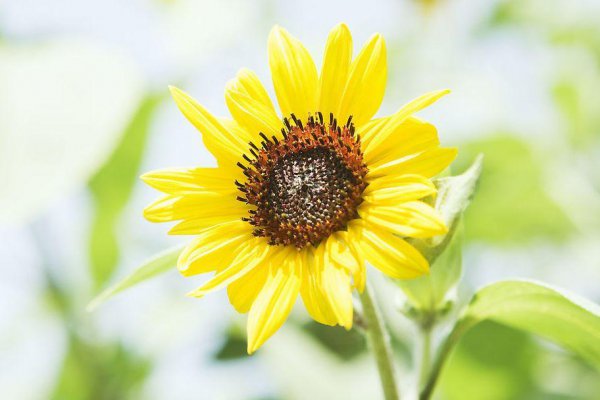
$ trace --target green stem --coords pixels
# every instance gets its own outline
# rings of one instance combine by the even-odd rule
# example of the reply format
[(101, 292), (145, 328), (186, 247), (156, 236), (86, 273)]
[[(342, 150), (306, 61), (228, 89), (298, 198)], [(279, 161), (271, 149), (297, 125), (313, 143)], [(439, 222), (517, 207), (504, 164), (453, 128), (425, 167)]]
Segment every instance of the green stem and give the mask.
[(363, 308), (363, 314), (367, 327), (367, 336), (371, 347), (375, 357), (384, 394), (385, 400), (399, 400), (400, 398), (395, 378), (388, 333), (386, 329), (379, 309), (372, 294), (372, 290), (369, 284), (367, 284), (364, 291), (360, 296)]
[(421, 386), (425, 384), (431, 367), (430, 363), (431, 359), (431, 343), (432, 329), (429, 327), (423, 327), (421, 330), (421, 338), (422, 342), (421, 355), (420, 376), (420, 380)]
[(466, 321), (459, 321), (454, 327), (452, 331), (448, 336), (441, 346), (430, 372), (427, 380), (420, 394), (419, 399), (422, 400), (430, 400), (441, 372), (446, 361), (458, 340), (466, 330), (468, 330), (470, 326)]

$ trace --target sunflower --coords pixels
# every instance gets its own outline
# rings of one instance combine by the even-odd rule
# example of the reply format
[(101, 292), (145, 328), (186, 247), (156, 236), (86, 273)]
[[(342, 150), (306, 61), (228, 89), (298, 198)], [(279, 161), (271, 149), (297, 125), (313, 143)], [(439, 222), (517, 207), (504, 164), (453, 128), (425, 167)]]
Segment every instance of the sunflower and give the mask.
[(351, 328), (353, 320), (352, 290), (363, 291), (366, 279), (365, 261), (392, 278), (405, 279), (417, 277), (428, 272), (428, 261), (404, 239), (430, 237), (445, 233), (447, 229), (440, 217), (423, 199), (437, 193), (431, 178), (446, 168), (456, 156), (456, 149), (440, 147), (436, 127), (413, 116), (449, 91), (431, 92), (418, 98), (388, 117), (373, 118), (384, 97), (387, 71), (385, 42), (380, 34), (373, 35), (356, 57), (352, 60), (352, 37), (346, 25), (340, 24), (329, 33), (320, 75), (307, 49), (279, 25), (273, 28), (268, 39), (269, 63), (280, 115), (256, 75), (244, 68), (227, 85), (224, 98), (233, 119), (215, 117), (189, 95), (171, 86), (172, 96), (183, 114), (202, 134), (204, 144), (216, 158), (218, 167), (159, 170), (142, 175), (143, 181), (167, 195), (145, 208), (144, 216), (152, 222), (179, 221), (168, 233), (196, 236), (178, 258), (178, 270), (186, 276), (213, 272), (214, 276), (189, 295), (199, 297), (226, 286), (230, 302), (239, 313), (247, 313), (248, 352), (253, 353), (283, 324), (299, 295), (312, 318), (323, 324)]

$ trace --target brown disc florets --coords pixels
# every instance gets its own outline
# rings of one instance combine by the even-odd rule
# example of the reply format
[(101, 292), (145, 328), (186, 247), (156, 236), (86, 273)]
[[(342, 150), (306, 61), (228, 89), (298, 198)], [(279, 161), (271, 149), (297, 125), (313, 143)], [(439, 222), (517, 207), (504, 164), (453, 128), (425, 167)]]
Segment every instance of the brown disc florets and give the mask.
[(269, 138), (261, 132), (262, 141), (259, 146), (250, 142), (250, 155), (242, 155), (248, 164), (238, 163), (247, 178), (245, 183), (235, 182), (239, 189), (244, 194), (237, 199), (257, 208), (249, 210), (250, 216), (243, 219), (255, 227), (254, 235), (268, 238), (271, 245), (293, 245), (300, 249), (309, 244), (316, 245), (335, 231), (346, 229), (347, 222), (358, 217), (357, 208), (362, 201), (362, 193), (366, 186), (365, 177), (367, 170), (360, 147), (360, 138), (356, 133), (350, 117), (344, 126), (339, 126), (335, 118), (330, 113), (329, 124), (324, 124), (322, 113), (316, 113), (316, 117), (309, 116), (306, 126), (292, 114), (293, 126), (286, 117), (283, 121), (285, 126), (279, 139), (274, 136)]

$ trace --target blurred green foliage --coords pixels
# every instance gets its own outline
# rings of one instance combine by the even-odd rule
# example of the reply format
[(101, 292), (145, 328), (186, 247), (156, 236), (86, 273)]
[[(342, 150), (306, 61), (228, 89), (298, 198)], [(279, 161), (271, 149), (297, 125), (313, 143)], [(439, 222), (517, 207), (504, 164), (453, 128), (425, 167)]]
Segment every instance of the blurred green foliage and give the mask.
[(47, 253), (44, 266), (46, 289), (45, 294), (52, 311), (63, 321), (62, 325), (66, 339), (66, 352), (56, 378), (55, 386), (49, 398), (59, 400), (98, 400), (131, 399), (139, 398), (139, 391), (151, 369), (152, 361), (138, 355), (131, 349), (121, 344), (120, 340), (101, 340), (95, 334), (95, 323), (84, 311), (79, 296), (79, 288), (68, 285), (68, 278), (54, 270), (48, 261), (53, 256)]
[[(366, 340), (363, 334), (354, 329), (348, 331), (343, 328), (338, 326), (332, 327), (315, 322), (311, 321), (301, 324), (294, 321), (288, 321), (288, 323), (297, 326), (303, 332), (311, 337), (325, 350), (335, 355), (344, 361), (349, 361), (366, 352)], [(225, 339), (222, 344), (212, 357), (219, 361), (226, 361), (247, 358), (247, 345), (245, 332), (239, 324), (232, 324), (225, 333)]]
[(460, 148), (459, 158), (453, 168), (463, 170), (476, 155), (482, 152), (485, 156), (485, 166), (482, 173), (477, 195), (465, 213), (466, 225), (466, 240), (479, 241), (508, 246), (524, 246), (536, 240), (545, 239), (560, 241), (568, 237), (573, 229), (572, 224), (564, 213), (549, 196), (544, 188), (542, 168), (538, 157), (528, 143), (516, 137), (508, 135), (498, 135), (463, 144)]
[(440, 383), (440, 387), (445, 397), (450, 400), (478, 399), (495, 400), (506, 400), (529, 399), (535, 387), (534, 382), (534, 368), (539, 358), (539, 351), (528, 334), (491, 322), (484, 322), (466, 334), (452, 355)]
[(127, 275), (106, 288), (90, 301), (86, 309), (92, 311), (105, 302), (120, 292), (154, 277), (176, 269), (177, 260), (184, 246), (178, 245), (171, 248), (169, 248), (142, 262), (137, 268)]
[(225, 339), (219, 349), (214, 353), (213, 358), (218, 361), (227, 361), (248, 358), (247, 349), (246, 335), (240, 324), (231, 324), (226, 332), (224, 332)]
[[(439, 383), (441, 398), (447, 400), (479, 399), (494, 400), (596, 400), (600, 389), (600, 382), (594, 378), (598, 374), (579, 360), (569, 358), (565, 355), (549, 355), (546, 350), (528, 334), (487, 320), (474, 328), (465, 335), (453, 353)], [(549, 364), (554, 366), (558, 379), (550, 377), (547, 368)], [(548, 379), (560, 381), (558, 385)], [(568, 371), (579, 371), (574, 374)], [(564, 390), (571, 387), (570, 391)]]
[(587, 11), (584, 1), (561, 0), (556, 2), (555, 7), (545, 7), (545, 2), (538, 0), (504, 0), (497, 3), (488, 21), (488, 28), (492, 30), (504, 27), (512, 27), (537, 34), (537, 38), (547, 43), (547, 49), (556, 56), (557, 62), (553, 71), (558, 75), (551, 78), (551, 88), (554, 101), (566, 120), (566, 134), (573, 144), (583, 149), (590, 144), (591, 139), (597, 139), (600, 135), (600, 115), (597, 111), (600, 106), (600, 98), (597, 94), (600, 89), (600, 30), (597, 22), (600, 14)]
[(600, 106), (600, 98), (594, 94), (600, 89), (600, 70), (598, 70), (596, 75), (592, 76), (587, 75), (582, 78), (581, 74), (578, 75), (574, 70), (572, 74), (565, 74), (557, 80), (553, 87), (553, 96), (556, 103), (566, 120), (568, 136), (571, 142), (580, 149), (585, 149), (596, 140), (600, 139), (600, 114), (598, 110)]
[(69, 348), (63, 362), (62, 371), (57, 381), (57, 385), (51, 398), (58, 400), (101, 400), (132, 399), (139, 398), (139, 392), (141, 384), (147, 376), (151, 366), (150, 362), (135, 355), (120, 344), (116, 343), (104, 345), (89, 343), (72, 334), (69, 338)]
[[(66, 284), (66, 279), (46, 264), (46, 280), (48, 297), (59, 317), (64, 320), (65, 335), (68, 339), (67, 350), (51, 398), (59, 400), (103, 400), (139, 398), (139, 391), (151, 368), (151, 362), (137, 355), (118, 341), (102, 341), (94, 336), (94, 323), (82, 313), (83, 307), (79, 302), (79, 288), (74, 288)], [(162, 97), (151, 95), (144, 100), (123, 134), (120, 142), (107, 162), (93, 177), (89, 184), (96, 209), (90, 239), (90, 273), (96, 288), (105, 283), (111, 276), (117, 265), (119, 255), (118, 240), (116, 231), (119, 218), (129, 199), (143, 155), (153, 113)], [(46, 262), (51, 264), (52, 254), (47, 254)]]
[(566, 44), (571, 45), (582, 45), (600, 58), (600, 30), (597, 26), (597, 16), (586, 5), (586, 0), (555, 0), (553, 7), (547, 7), (547, 2), (543, 0), (502, 0), (497, 2), (489, 17), (488, 23), (489, 27), (494, 28), (510, 26), (518, 26), (541, 33), (554, 45)]
[(531, 280), (503, 280), (488, 285), (476, 291), (454, 330), (459, 333), (469, 329), (485, 320), (491, 320), (538, 335), (573, 352), (600, 370), (600, 306), (573, 293)]
[(366, 351), (366, 341), (365, 336), (360, 333), (355, 329), (348, 331), (339, 326), (331, 327), (311, 321), (302, 325), (302, 330), (306, 332), (316, 340), (323, 347), (343, 360), (346, 361), (353, 359), (357, 356)]
[(149, 95), (143, 101), (123, 135), (121, 141), (108, 161), (96, 174), (91, 180), (89, 184), (95, 207), (95, 211), (89, 244), (91, 273), (93, 277), (96, 288), (102, 287), (111, 277), (117, 265), (119, 257), (119, 244), (117, 231), (119, 219), (130, 197), (133, 186), (137, 179), (140, 165), (143, 155), (154, 110), (160, 102), (163, 97), (155, 95)]

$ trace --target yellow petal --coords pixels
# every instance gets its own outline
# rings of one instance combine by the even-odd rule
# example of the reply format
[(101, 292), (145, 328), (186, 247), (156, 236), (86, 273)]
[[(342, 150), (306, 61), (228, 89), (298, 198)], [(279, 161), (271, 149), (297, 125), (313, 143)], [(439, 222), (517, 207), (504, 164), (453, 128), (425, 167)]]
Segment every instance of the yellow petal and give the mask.
[(230, 302), (239, 313), (247, 313), (256, 298), (263, 287), (268, 275), (268, 265), (264, 264), (256, 267), (245, 275), (235, 281), (228, 286), (227, 291)]
[(234, 81), (233, 89), (248, 96), (265, 107), (274, 111), (275, 113), (275, 109), (271, 100), (266, 90), (255, 73), (247, 68), (241, 68), (238, 72)]
[[(348, 330), (352, 328), (353, 316), (352, 287), (351, 282), (351, 272), (345, 266), (334, 261), (334, 257), (337, 256), (337, 260), (343, 260), (348, 257), (340, 257), (341, 247), (335, 236), (330, 236), (325, 244), (326, 248), (326, 254), (324, 268), (321, 278), (321, 285), (322, 291), (325, 295), (325, 299), (329, 303), (338, 324), (344, 327)], [(353, 258), (347, 250), (345, 254)]]
[[(391, 125), (386, 128), (392, 130), (386, 140), (385, 146), (380, 146), (376, 151), (372, 151), (365, 153), (364, 160), (370, 167), (375, 167), (384, 163), (433, 148), (438, 147), (440, 143), (438, 138), (437, 129), (432, 124), (422, 121), (415, 117), (409, 117), (397, 125)], [(376, 132), (372, 129), (366, 132), (366, 137)], [(360, 129), (359, 131), (360, 136), (365, 136)], [(392, 117), (385, 117), (386, 120)]]
[(262, 85), (256, 76), (248, 70), (238, 73), (236, 78), (227, 84), (225, 95), (227, 105), (231, 114), (236, 121), (249, 132), (256, 139), (260, 137), (258, 133), (262, 132), (269, 136), (278, 135), (282, 126), (283, 126), (281, 121), (267, 96), (265, 101), (266, 92)]
[(356, 126), (360, 126), (370, 120), (379, 108), (384, 96), (387, 76), (386, 46), (383, 37), (379, 34), (375, 34), (370, 39), (358, 55), (351, 65), (347, 83), (342, 97), (339, 112), (336, 116), (341, 123), (345, 123), (348, 117), (352, 115)]
[(370, 204), (362, 204), (359, 210), (360, 216), (368, 223), (402, 236), (406, 236), (420, 238), (427, 238), (446, 233), (448, 231), (440, 215), (436, 212), (434, 208), (420, 201), (413, 201), (391, 206), (382, 206)]
[(363, 193), (363, 198), (365, 202), (376, 206), (395, 205), (409, 201), (416, 200), (435, 194), (437, 190), (431, 180), (419, 175), (385, 175), (370, 181)]
[(268, 42), (269, 62), (274, 86), (280, 108), (283, 115), (288, 116), (293, 113), (302, 120), (306, 119), (309, 113), (314, 113), (316, 109), (318, 76), (315, 65), (309, 53), (300, 42), (281, 27), (275, 26), (270, 33)]
[(400, 279), (408, 279), (417, 277), (429, 272), (429, 266), (427, 260), (412, 246), (402, 239), (388, 232), (381, 230), (375, 228), (369, 224), (362, 232), (360, 240), (360, 245), (365, 254), (367, 260), (374, 266), (390, 277)]
[(179, 89), (174, 87), (170, 87), (171, 93), (180, 110), (184, 115), (202, 134), (204, 144), (220, 163), (234, 165), (239, 159), (240, 155), (246, 151), (247, 144), (250, 139), (248, 134), (243, 135), (235, 134), (228, 130), (219, 119), (211, 114), (188, 94)]
[(335, 240), (328, 241), (329, 249), (329, 255), (331, 262), (348, 271), (351, 275), (353, 279), (353, 285), (359, 292), (363, 292), (366, 275), (365, 260), (360, 250), (356, 245), (353, 221), (348, 224), (346, 231), (337, 231), (332, 236)]
[[(345, 233), (345, 241), (351, 254), (356, 266), (355, 271), (353, 271), (353, 285), (361, 294), (364, 290), (366, 281), (366, 266), (364, 254), (360, 248), (360, 242), (358, 238), (362, 236), (361, 230), (363, 229), (362, 224), (356, 224), (351, 221), (348, 225), (347, 230)], [(353, 265), (351, 262), (349, 265)]]
[(375, 118), (359, 126), (357, 126), (356, 131), (360, 137), (362, 142), (362, 148), (364, 149), (369, 140), (365, 141), (364, 137), (371, 138), (379, 133), (387, 124), (389, 122), (390, 116), (385, 117)]
[(205, 230), (188, 245), (181, 254), (178, 260), (178, 270), (185, 276), (193, 275), (221, 269), (227, 267), (233, 260), (239, 247), (252, 239), (251, 228), (248, 224), (240, 220), (230, 222), (218, 225)]
[(224, 217), (233, 216), (238, 219), (245, 215), (248, 209), (246, 205), (239, 201), (237, 201), (233, 195), (222, 195), (221, 193), (209, 192), (186, 196), (168, 195), (152, 203), (144, 209), (144, 217), (152, 222), (166, 222), (178, 220), (187, 220), (214, 217)]
[(348, 27), (342, 23), (334, 27), (329, 34), (323, 58), (323, 63), (319, 80), (318, 111), (321, 111), (326, 117), (331, 113), (337, 116), (339, 111), (340, 102), (347, 82), (352, 55), (352, 38)]
[(335, 316), (329, 304), (323, 300), (324, 297), (322, 293), (323, 289), (321, 283), (321, 277), (325, 262), (325, 245), (320, 245), (315, 249), (307, 248), (303, 253), (304, 257), (303, 264), (304, 270), (302, 277), (301, 296), (306, 309), (313, 319), (320, 323), (332, 326), (336, 325), (337, 321)]
[(370, 180), (384, 176), (393, 175), (414, 174), (421, 175), (425, 177), (432, 177), (438, 174), (447, 168), (457, 156), (457, 148), (442, 148), (438, 147), (424, 151), (415, 155), (395, 160), (370, 168), (366, 178)]
[[(309, 313), (316, 321), (330, 326), (337, 325), (343, 326), (347, 329), (351, 328), (353, 320), (353, 313), (351, 271), (348, 266), (357, 271), (359, 265), (351, 265), (357, 263), (343, 243), (339, 243), (337, 235), (331, 235), (326, 242), (321, 244), (310, 254), (304, 269), (301, 293), (305, 307)], [(345, 250), (344, 254), (341, 249)]]
[[(189, 207), (177, 207), (182, 200), (182, 197), (173, 195), (169, 196), (165, 196), (155, 201), (146, 207), (143, 212), (144, 216), (148, 221), (155, 222), (168, 222), (181, 219), (187, 216), (186, 211), (188, 211)], [(204, 199), (217, 198), (219, 197), (215, 194), (211, 194)]]
[(449, 93), (448, 89), (443, 91), (432, 92), (425, 94), (407, 104), (394, 114), (387, 118), (385, 124), (383, 124), (377, 129), (371, 129), (362, 133), (363, 147), (364, 152), (370, 160), (376, 160), (390, 148), (389, 138), (397, 131), (399, 126), (409, 117), (413, 114), (427, 107), (445, 95)]
[(227, 288), (227, 294), (231, 303), (237, 311), (244, 314), (247, 313), (266, 282), (270, 266), (280, 266), (286, 257), (290, 255), (290, 249), (286, 249), (282, 247), (271, 247), (267, 249), (269, 250), (263, 261), (247, 273), (230, 284)]
[(246, 128), (242, 127), (238, 122), (232, 119), (219, 118), (220, 123), (233, 135), (249, 140), (247, 141), (244, 153), (238, 154), (238, 158), (234, 162), (220, 163), (219, 168), (229, 175), (229, 179), (232, 181), (236, 180), (243, 182), (248, 178), (243, 174), (243, 170), (236, 163), (241, 160), (243, 154), (249, 152), (249, 141), (257, 139), (249, 133)]
[(347, 231), (337, 231), (331, 235), (327, 242), (327, 249), (331, 261), (348, 270), (352, 274), (358, 273), (361, 267), (360, 262), (363, 261), (361, 257), (356, 257), (355, 252), (351, 245), (352, 243), (351, 234)]
[(189, 296), (200, 298), (211, 292), (218, 290), (228, 285), (268, 261), (269, 256), (272, 250), (264, 241), (256, 238), (245, 238), (248, 240), (241, 246), (238, 245), (236, 249), (230, 249), (231, 254), (227, 256), (233, 258), (230, 264), (225, 268), (218, 271), (216, 275), (200, 287), (189, 293)]
[(211, 215), (197, 217), (185, 219), (173, 226), (167, 233), (171, 235), (198, 235), (202, 233), (207, 229), (217, 225), (232, 222), (239, 221), (243, 216), (247, 215), (247, 210), (239, 210), (228, 209), (216, 211)]
[(363, 292), (366, 284), (366, 265), (365, 256), (360, 245), (362, 234), (364, 227), (364, 222), (358, 219), (350, 221), (347, 225), (347, 231), (340, 231), (336, 232), (336, 235), (342, 235), (343, 239), (347, 246), (351, 257), (354, 261), (346, 264), (352, 266), (353, 282), (354, 287), (361, 293)]
[(248, 345), (247, 351), (250, 355), (257, 350), (260, 346), (280, 328), (287, 318), (297, 298), (301, 284), (301, 268), (297, 260), (298, 256), (293, 249), (280, 265), (270, 265), (269, 274), (263, 287), (251, 306), (247, 322)]
[(327, 263), (321, 278), (321, 291), (319, 292), (322, 296), (321, 300), (328, 303), (335, 318), (335, 323), (342, 326), (348, 330), (352, 328), (353, 317), (352, 288), (350, 273), (345, 269), (332, 263)]
[(226, 171), (220, 168), (183, 168), (179, 169), (171, 169), (152, 171), (144, 174), (140, 177), (145, 183), (152, 187), (165, 193), (177, 195), (195, 194), (218, 191), (220, 193), (235, 193), (237, 190), (231, 179), (231, 175)]

